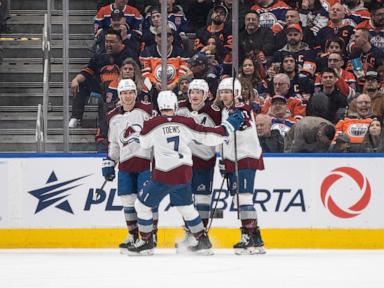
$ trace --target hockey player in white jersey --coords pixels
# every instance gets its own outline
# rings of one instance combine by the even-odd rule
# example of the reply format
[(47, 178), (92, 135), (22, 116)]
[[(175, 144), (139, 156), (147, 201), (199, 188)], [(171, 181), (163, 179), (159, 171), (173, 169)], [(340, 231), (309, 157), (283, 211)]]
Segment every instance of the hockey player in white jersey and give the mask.
[[(118, 162), (118, 187), (117, 191), (123, 205), (126, 222), (129, 234), (126, 240), (119, 245), (122, 253), (126, 252), (126, 247), (134, 243), (138, 238), (137, 216), (134, 204), (137, 197), (137, 193), (150, 178), (150, 172), (151, 150), (142, 148), (137, 138), (143, 126), (144, 121), (149, 119), (152, 112), (152, 108), (150, 104), (136, 101), (137, 92), (135, 83), (130, 79), (122, 79), (118, 85), (118, 94), (121, 105), (108, 113), (107, 118), (109, 126), (108, 139), (109, 143), (108, 150), (108, 156), (103, 162), (102, 173), (106, 180), (111, 181), (115, 178), (115, 166)], [(156, 208), (154, 208), (154, 220), (155, 232), (157, 226), (158, 214)]]
[(126, 249), (133, 255), (153, 255), (153, 223), (151, 208), (156, 207), (165, 196), (169, 194), (171, 205), (177, 208), (182, 217), (197, 241), (195, 246), (189, 247), (189, 251), (199, 253), (212, 254), (210, 241), (206, 233), (201, 219), (192, 202), (191, 180), (192, 176), (192, 153), (188, 145), (194, 140), (205, 145), (216, 145), (221, 144), (229, 133), (239, 128), (243, 120), (241, 112), (236, 110), (221, 126), (213, 127), (205, 127), (196, 123), (193, 119), (175, 115), (177, 107), (177, 97), (172, 91), (161, 91), (158, 96), (158, 104), (161, 115), (146, 121), (140, 135), (140, 143), (144, 149), (153, 148), (155, 164), (151, 179), (139, 193), (135, 206), (138, 216), (138, 224), (141, 238)]
[[(222, 118), (224, 122), (230, 113), (234, 108), (241, 110), (244, 118), (244, 122), (238, 131), (230, 135), (229, 140), (224, 142), (222, 150), (222, 155), (221, 170), (229, 180), (229, 189), (239, 212), (241, 223), (241, 238), (240, 242), (234, 245), (235, 254), (265, 254), (264, 245), (257, 222), (257, 215), (253, 201), (256, 170), (264, 170), (264, 165), (262, 155), (262, 151), (257, 134), (252, 109), (247, 105), (241, 102), (241, 85), (238, 79), (226, 78), (219, 83), (217, 95), (219, 104), (222, 108)], [(234, 163), (237, 158), (237, 165)]]
[[(194, 200), (194, 204), (203, 222), (204, 227), (207, 228), (210, 213), (211, 203), (211, 196), (213, 183), (214, 169), (216, 161), (216, 154), (215, 147), (203, 145), (192, 141), (189, 145), (192, 151), (193, 167), (193, 172), (191, 185)], [(221, 121), (221, 110), (206, 101), (209, 90), (208, 83), (202, 79), (195, 79), (189, 84), (188, 95), (188, 100), (179, 102), (179, 107), (176, 114), (193, 118), (195, 122), (206, 127), (214, 127), (220, 125)], [(185, 226), (186, 234), (183, 240), (176, 243), (176, 247), (180, 252), (189, 245), (193, 245), (195, 239), (188, 228)]]

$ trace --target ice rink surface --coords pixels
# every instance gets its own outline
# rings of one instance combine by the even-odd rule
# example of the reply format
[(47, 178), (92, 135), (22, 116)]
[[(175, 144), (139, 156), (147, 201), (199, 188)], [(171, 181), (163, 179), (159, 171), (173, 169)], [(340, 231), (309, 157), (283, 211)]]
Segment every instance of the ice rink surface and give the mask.
[(63, 287), (102, 288), (121, 287), (138, 288), (142, 287), (149, 288), (191, 287), (195, 288), (216, 287), (246, 288), (250, 287), (267, 288), (273, 287), (286, 288), (318, 287), (325, 288), (384, 288), (384, 250), (268, 250), (266, 255), (240, 256), (234, 255), (232, 250), (223, 250), (215, 249), (215, 256), (177, 255), (173, 249), (158, 249), (152, 257), (132, 257), (119, 254), (119, 250), (107, 249), (18, 249), (16, 250), (0, 250), (0, 288), (59, 288)]

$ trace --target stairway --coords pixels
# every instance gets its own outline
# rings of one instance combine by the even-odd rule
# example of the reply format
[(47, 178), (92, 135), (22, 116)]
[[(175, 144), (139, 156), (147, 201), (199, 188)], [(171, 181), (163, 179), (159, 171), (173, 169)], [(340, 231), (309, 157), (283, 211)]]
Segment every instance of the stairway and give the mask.
[[(37, 113), (37, 105), (43, 103), (43, 73), (42, 32), (46, 10), (46, 1), (26, 0), (11, 0), (11, 18), (8, 22), (10, 33), (1, 35), (0, 45), (3, 53), (3, 61), (0, 67), (0, 152), (36, 152), (36, 141), (35, 132)], [(46, 152), (60, 152), (64, 150), (63, 139), (63, 97), (62, 34), (62, 21), (61, 0), (52, 0), (51, 53), (51, 75), (48, 120), (48, 134), (46, 148)], [(70, 81), (89, 60), (92, 55), (90, 51), (93, 41), (93, 19), (96, 5), (94, 0), (69, 0), (69, 40), (69, 74)], [(88, 105), (84, 115), (83, 128), (70, 129), (70, 136), (69, 140), (71, 152), (94, 152), (96, 148), (94, 137), (95, 137), (97, 117), (97, 107)]]

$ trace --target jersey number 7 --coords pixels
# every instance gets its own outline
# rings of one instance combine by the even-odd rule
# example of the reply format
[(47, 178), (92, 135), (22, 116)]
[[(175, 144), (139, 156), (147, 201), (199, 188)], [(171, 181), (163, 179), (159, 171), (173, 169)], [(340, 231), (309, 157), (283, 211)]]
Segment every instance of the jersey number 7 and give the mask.
[(175, 150), (178, 154), (180, 159), (183, 158), (183, 155), (179, 153), (179, 136), (173, 136), (175, 137), (171, 137), (167, 138), (167, 142), (170, 143), (174, 142), (174, 152)]

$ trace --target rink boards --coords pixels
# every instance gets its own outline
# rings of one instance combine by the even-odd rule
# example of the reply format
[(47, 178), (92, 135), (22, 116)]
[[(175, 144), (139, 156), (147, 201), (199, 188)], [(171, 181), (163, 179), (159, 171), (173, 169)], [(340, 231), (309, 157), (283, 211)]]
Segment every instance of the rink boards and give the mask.
[[(384, 249), (384, 185), (382, 169), (384, 162), (384, 154), (353, 154), (343, 155), (329, 154), (305, 155), (301, 154), (278, 155), (267, 155), (264, 160), (266, 169), (256, 174), (254, 201), (266, 246), (272, 248), (351, 248)], [(117, 181), (109, 183), (100, 191), (104, 181), (101, 175), (101, 155), (73, 154), (0, 154), (0, 248), (16, 248), (31, 247), (40, 248), (67, 247), (80, 248), (115, 247), (126, 235), (123, 212), (116, 191)], [(215, 218), (210, 231), (215, 247), (220, 248), (230, 248), (239, 238), (237, 213), (226, 187), (219, 193), (222, 179), (219, 173), (215, 173), (213, 198), (218, 201), (219, 218)], [(173, 247), (175, 239), (183, 237), (181, 219), (174, 207), (169, 207), (167, 197), (160, 205), (160, 216), (159, 247)]]

